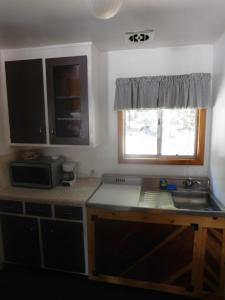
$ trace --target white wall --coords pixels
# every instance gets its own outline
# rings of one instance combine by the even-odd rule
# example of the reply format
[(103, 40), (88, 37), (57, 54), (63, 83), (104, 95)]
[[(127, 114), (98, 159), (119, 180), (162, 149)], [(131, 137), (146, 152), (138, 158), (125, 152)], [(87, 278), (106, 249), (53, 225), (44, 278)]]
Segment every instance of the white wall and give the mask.
[(212, 183), (213, 191), (217, 198), (225, 205), (225, 32), (215, 44), (214, 47), (214, 61), (213, 72), (214, 76), (213, 87), (213, 95), (214, 103), (212, 119), (212, 133), (211, 142), (210, 165), (210, 175)]
[(105, 104), (106, 108), (104, 112), (104, 117), (102, 123), (105, 133), (106, 138), (102, 145), (94, 149), (75, 150), (73, 149), (51, 149), (46, 152), (49, 154), (63, 154), (74, 160), (79, 161), (79, 169), (81, 175), (88, 175), (92, 169), (95, 170), (96, 175), (100, 175), (105, 172), (132, 173), (139, 174), (162, 175), (177, 175), (181, 176), (202, 175), (208, 175), (208, 155), (209, 137), (211, 122), (211, 116), (210, 112), (208, 113), (207, 126), (205, 162), (204, 166), (169, 166), (147, 165), (126, 165), (117, 163), (117, 113), (113, 110), (115, 89), (115, 80), (119, 77), (129, 77), (153, 75), (183, 74), (195, 72), (211, 72), (213, 59), (212, 54), (212, 46), (208, 45), (201, 45), (197, 46), (190, 46), (170, 48), (147, 49), (139, 50), (115, 51), (107, 53), (107, 76), (108, 88), (107, 97), (105, 97)]
[[(5, 154), (11, 151), (11, 150), (8, 146), (7, 139), (6, 120), (7, 116), (4, 113), (3, 100), (5, 91), (3, 85), (3, 70), (1, 67), (0, 72), (0, 155)], [(0, 67), (1, 65), (2, 57), (0, 51)]]

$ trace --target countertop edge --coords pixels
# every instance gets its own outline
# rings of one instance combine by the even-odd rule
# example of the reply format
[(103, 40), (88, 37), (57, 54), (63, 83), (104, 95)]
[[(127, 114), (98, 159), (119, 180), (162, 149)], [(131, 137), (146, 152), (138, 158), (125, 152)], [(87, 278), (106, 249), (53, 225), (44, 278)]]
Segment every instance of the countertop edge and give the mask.
[[(25, 188), (15, 187), (10, 186), (0, 189), (0, 200), (10, 200), (14, 201), (38, 203), (47, 204), (75, 206), (84, 207), (86, 206), (86, 203), (93, 195), (101, 185), (101, 179), (99, 178), (91, 179), (87, 179), (83, 178), (77, 181), (77, 187), (75, 182), (74, 187), (64, 187), (58, 186), (55, 188), (49, 190), (37, 189)], [(37, 196), (29, 195), (32, 193), (31, 192), (37, 193)], [(64, 190), (69, 192), (68, 195), (65, 191), (65, 199), (63, 194)], [(80, 193), (79, 198), (75, 193)], [(38, 193), (39, 191), (42, 195), (39, 196), (38, 197)], [(43, 195), (46, 191), (47, 196)], [(15, 193), (19, 191), (21, 193)], [(56, 196), (58, 191), (58, 197)], [(87, 191), (84, 189), (87, 188)]]
[(86, 206), (88, 208), (96, 208), (111, 211), (120, 212), (138, 212), (142, 213), (159, 214), (183, 215), (194, 216), (210, 217), (215, 218), (225, 218), (225, 212), (223, 211), (220, 212), (216, 211), (209, 211), (211, 212), (203, 211), (194, 211), (178, 209), (161, 209), (155, 208), (137, 207), (117, 206), (109, 205), (95, 204), (97, 203), (91, 204), (87, 203)]

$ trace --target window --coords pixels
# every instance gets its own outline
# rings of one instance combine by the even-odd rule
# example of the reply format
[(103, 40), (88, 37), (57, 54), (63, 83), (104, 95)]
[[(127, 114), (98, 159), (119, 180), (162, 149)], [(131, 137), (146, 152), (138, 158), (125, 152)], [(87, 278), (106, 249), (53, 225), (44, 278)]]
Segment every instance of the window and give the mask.
[(207, 110), (203, 109), (146, 109), (144, 110), (129, 110), (118, 112), (119, 146), (119, 162), (124, 163), (148, 163), (171, 164), (189, 164), (198, 165), (203, 164), (204, 158), (205, 119)]

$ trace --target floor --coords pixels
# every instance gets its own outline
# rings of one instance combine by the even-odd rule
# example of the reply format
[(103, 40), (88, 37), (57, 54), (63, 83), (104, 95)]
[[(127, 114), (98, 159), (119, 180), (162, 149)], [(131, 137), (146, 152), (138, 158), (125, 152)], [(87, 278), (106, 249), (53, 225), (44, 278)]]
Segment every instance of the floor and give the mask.
[(185, 300), (190, 298), (176, 296), (162, 293), (158, 293), (140, 289), (124, 287), (109, 284), (105, 284), (88, 280), (86, 277), (63, 273), (44, 270), (34, 270), (11, 266), (6, 266), (0, 273), (0, 296), (1, 300), (18, 298), (19, 299), (30, 299), (28, 300), (39, 299), (69, 300), (71, 299), (75, 300), (92, 298), (90, 299), (114, 299), (119, 296), (120, 300), (122, 296), (126, 299), (135, 299), (140, 300), (144, 299), (153, 300)]

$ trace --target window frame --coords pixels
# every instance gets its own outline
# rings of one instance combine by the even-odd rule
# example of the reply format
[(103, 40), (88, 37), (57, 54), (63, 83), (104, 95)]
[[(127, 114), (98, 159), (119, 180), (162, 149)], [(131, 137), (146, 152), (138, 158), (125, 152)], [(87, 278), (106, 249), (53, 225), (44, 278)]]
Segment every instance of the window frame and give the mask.
[(122, 163), (127, 164), (150, 164), (173, 165), (204, 165), (205, 139), (206, 117), (206, 109), (198, 109), (197, 114), (196, 142), (196, 153), (195, 157), (170, 156), (150, 157), (152, 156), (144, 157), (143, 155), (137, 156), (139, 155), (133, 155), (133, 157), (126, 157), (125, 152), (125, 111), (118, 111), (118, 162), (122, 164)]

